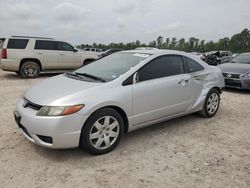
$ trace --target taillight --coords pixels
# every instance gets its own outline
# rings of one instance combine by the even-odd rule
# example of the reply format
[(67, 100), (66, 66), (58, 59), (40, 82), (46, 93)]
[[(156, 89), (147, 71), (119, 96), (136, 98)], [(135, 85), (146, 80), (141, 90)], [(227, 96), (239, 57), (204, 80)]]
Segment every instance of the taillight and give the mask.
[(2, 55), (2, 59), (7, 59), (7, 49), (3, 48), (2, 50), (2, 54), (0, 55)]

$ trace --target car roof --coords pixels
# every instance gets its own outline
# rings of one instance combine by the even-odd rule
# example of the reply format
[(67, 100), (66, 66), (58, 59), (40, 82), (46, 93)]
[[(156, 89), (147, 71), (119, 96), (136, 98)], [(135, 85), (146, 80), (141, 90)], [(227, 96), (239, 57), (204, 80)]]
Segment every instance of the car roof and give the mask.
[(148, 54), (157, 56), (164, 55), (180, 55), (188, 57), (194, 60), (200, 64), (205, 68), (209, 66), (208, 64), (203, 61), (195, 55), (181, 51), (174, 50), (170, 50), (154, 49), (150, 50), (146, 49), (147, 50), (131, 50), (119, 52), (117, 53), (122, 53), (126, 52), (135, 53)]
[(140, 53), (142, 53), (154, 55), (158, 55), (171, 54), (185, 55), (189, 55), (186, 52), (174, 50), (169, 50), (153, 49), (144, 49), (142, 50), (132, 50), (122, 51), (125, 52)]
[(7, 39), (5, 38), (10, 39), (35, 39), (50, 40), (56, 40), (54, 38), (44, 37), (30, 36), (19, 36), (13, 35), (15, 36), (4, 37), (1, 39)]

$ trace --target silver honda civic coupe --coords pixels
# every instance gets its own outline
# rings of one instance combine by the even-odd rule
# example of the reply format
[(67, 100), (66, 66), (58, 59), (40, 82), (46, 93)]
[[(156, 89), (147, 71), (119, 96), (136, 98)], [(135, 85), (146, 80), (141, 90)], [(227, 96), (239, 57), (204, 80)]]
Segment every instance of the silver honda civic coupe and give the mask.
[(170, 119), (192, 113), (197, 112), (203, 116), (209, 118), (215, 115), (220, 105), (220, 95), (224, 87), (224, 78), (219, 68), (210, 66), (198, 58), (190, 54), (184, 52), (165, 50), (130, 50), (116, 53), (112, 55), (102, 58), (92, 63), (73, 71), (50, 78), (30, 88), (18, 102), (14, 114), (16, 122), (20, 130), (27, 139), (36, 144), (50, 148), (69, 148), (81, 146), (90, 153), (95, 154), (103, 154), (113, 150), (120, 140), (123, 134), (134, 130), (140, 128)]

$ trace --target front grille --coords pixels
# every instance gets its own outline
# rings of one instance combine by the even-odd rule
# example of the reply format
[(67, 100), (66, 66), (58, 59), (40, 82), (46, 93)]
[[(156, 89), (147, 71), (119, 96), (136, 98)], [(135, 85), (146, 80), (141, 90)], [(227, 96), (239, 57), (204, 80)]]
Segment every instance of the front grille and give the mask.
[(240, 88), (242, 87), (241, 82), (237, 80), (229, 79), (225, 79), (225, 84), (226, 86), (230, 86)]
[(230, 78), (239, 79), (240, 78), (240, 74), (227, 73), (223, 73), (223, 76), (226, 78)]
[(30, 101), (25, 98), (24, 101), (23, 107), (26, 108), (28, 107), (32, 109), (37, 111), (41, 109), (42, 106), (34, 103)]

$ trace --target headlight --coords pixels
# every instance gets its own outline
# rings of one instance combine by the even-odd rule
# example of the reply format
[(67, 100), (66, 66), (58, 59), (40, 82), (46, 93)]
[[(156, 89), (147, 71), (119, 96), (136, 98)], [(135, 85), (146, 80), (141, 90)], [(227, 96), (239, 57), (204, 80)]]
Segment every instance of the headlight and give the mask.
[(44, 106), (38, 111), (36, 115), (39, 116), (64, 116), (72, 114), (77, 112), (83, 108), (85, 106), (83, 105), (75, 105), (73, 106)]
[(245, 73), (247, 74), (241, 74), (241, 77), (244, 78), (250, 78), (250, 73)]

